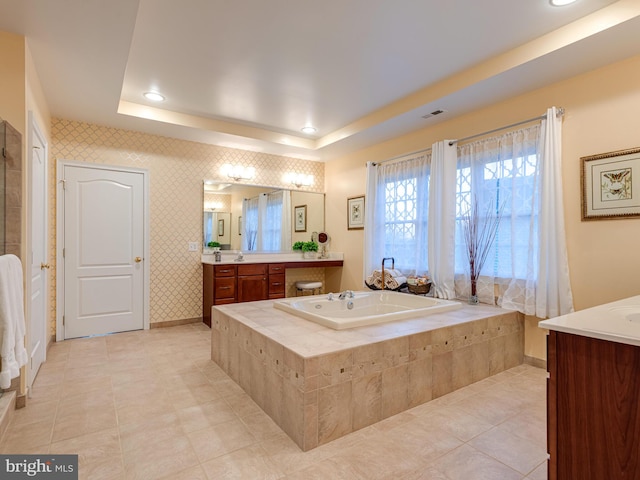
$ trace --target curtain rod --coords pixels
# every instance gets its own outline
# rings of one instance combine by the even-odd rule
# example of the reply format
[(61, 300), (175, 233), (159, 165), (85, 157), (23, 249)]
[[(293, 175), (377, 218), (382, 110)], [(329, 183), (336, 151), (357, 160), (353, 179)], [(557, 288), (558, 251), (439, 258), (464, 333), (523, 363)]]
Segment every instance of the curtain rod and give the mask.
[[(465, 137), (461, 139), (449, 141), (449, 145), (452, 146), (453, 144), (462, 142), (493, 133), (511, 128), (528, 123), (546, 118), (546, 114), (545, 114), (518, 122), (491, 130), (469, 136)], [(557, 116), (564, 116), (564, 108), (560, 106), (557, 110)]]
[(391, 158), (376, 162), (372, 162), (370, 163), (374, 166), (380, 165), (384, 163), (390, 162), (402, 159), (402, 158), (410, 156), (428, 152), (432, 150), (432, 149), (433, 148), (429, 147), (427, 148), (411, 152), (396, 156)]
[[(451, 147), (453, 144), (463, 142), (468, 140), (511, 128), (538, 120), (546, 118), (546, 114), (544, 114), (539, 116), (518, 122), (491, 130), (465, 137), (461, 139), (448, 141)], [(371, 162), (372, 166), (376, 166), (385, 163), (395, 161), (409, 156), (427, 152), (433, 150), (429, 146), (428, 148), (400, 155), (384, 160), (377, 162)], [(557, 107), (557, 116), (563, 116), (565, 112), (564, 107)]]

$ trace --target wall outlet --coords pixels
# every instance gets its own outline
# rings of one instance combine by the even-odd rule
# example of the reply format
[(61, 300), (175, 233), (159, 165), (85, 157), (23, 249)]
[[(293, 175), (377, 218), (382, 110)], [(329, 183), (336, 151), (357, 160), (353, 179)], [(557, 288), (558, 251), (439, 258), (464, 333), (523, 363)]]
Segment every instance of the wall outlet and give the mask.
[(198, 243), (196, 242), (189, 242), (189, 248), (188, 246), (189, 251), (193, 252), (197, 252), (198, 250)]

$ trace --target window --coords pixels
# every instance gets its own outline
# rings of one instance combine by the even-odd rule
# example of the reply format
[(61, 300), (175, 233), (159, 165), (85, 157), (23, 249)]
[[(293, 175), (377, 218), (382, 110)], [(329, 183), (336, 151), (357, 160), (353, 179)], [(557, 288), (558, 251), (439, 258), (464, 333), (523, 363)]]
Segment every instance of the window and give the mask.
[(473, 200), (477, 200), (480, 214), (495, 215), (501, 212), (502, 217), (495, 241), (481, 273), (485, 277), (508, 279), (530, 279), (529, 271), (537, 264), (538, 240), (538, 196), (536, 188), (538, 180), (537, 127), (527, 129), (473, 144), (460, 146), (458, 150), (458, 161), (456, 195), (456, 274), (462, 274), (468, 268), (464, 242), (460, 225), (461, 216), (468, 211)]
[(365, 261), (366, 276), (380, 269), (382, 258), (393, 257), (395, 261), (395, 268), (406, 275), (427, 273), (427, 220), (428, 212), (429, 156), (422, 155), (401, 162), (374, 166), (369, 175), (371, 183), (368, 187), (366, 215), (368, 220), (366, 241), (370, 242), (365, 250), (369, 253)]

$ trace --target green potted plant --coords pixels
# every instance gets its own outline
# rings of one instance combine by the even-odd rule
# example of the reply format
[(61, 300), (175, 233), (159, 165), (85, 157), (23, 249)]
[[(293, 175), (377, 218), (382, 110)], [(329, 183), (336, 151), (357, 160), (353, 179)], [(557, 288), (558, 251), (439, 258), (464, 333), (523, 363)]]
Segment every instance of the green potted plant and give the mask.
[(207, 247), (211, 249), (215, 252), (220, 250), (220, 243), (216, 241), (212, 241), (207, 243)]
[(308, 242), (304, 242), (302, 246), (303, 257), (306, 258), (315, 258), (317, 257), (318, 245), (315, 241), (310, 241)]
[(305, 242), (299, 241), (297, 241), (292, 245), (292, 249), (295, 251), (301, 251), (303, 250), (303, 246)]

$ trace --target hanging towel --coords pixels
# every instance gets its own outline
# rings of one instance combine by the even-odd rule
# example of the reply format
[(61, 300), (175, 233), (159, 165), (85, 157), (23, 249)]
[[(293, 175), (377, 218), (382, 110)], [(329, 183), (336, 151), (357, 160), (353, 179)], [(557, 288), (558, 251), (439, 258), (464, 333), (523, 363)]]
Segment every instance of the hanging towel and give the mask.
[(0, 388), (10, 388), (11, 379), (18, 377), (20, 368), (27, 363), (28, 357), (24, 344), (25, 334), (25, 323), (23, 299), (23, 283), (22, 264), (17, 256), (9, 254), (0, 256), (0, 355), (1, 359)]

